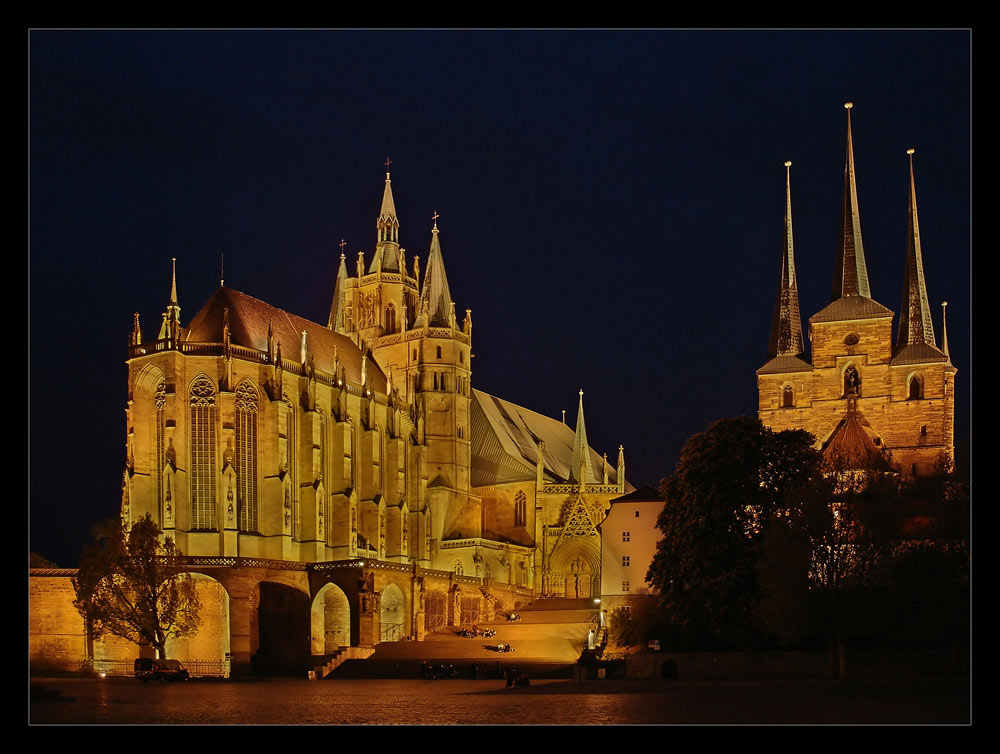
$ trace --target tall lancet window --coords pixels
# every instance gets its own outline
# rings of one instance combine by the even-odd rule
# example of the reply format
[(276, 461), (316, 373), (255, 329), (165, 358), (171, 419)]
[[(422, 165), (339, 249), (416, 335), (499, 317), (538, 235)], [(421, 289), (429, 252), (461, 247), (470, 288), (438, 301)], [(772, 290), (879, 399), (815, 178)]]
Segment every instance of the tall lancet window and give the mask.
[(251, 382), (243, 380), (237, 388), (235, 402), (236, 471), (237, 477), (237, 502), (239, 531), (259, 533), (258, 494), (258, 427), (259, 397), (257, 391)]
[(845, 397), (854, 396), (860, 397), (861, 393), (861, 380), (860, 375), (855, 366), (851, 365), (844, 371), (844, 393)]
[(388, 334), (396, 332), (396, 311), (394, 305), (390, 303), (385, 309), (384, 332)]
[(154, 471), (157, 487), (157, 501), (158, 523), (162, 528), (164, 525), (164, 476), (163, 472), (166, 460), (165, 455), (165, 382), (160, 382), (156, 389), (154, 396), (155, 428), (155, 444)]
[(515, 495), (514, 502), (514, 526), (526, 526), (526, 495), (522, 490), (518, 490)]
[(297, 436), (295, 430), (295, 409), (289, 397), (285, 395), (283, 399), (282, 410), (284, 415), (285, 445), (284, 465), (286, 472), (289, 476), (288, 487), (290, 491), (291, 519), (291, 535), (293, 540), (298, 540), (300, 536), (299, 505), (299, 500), (296, 470), (296, 448)]
[(216, 517), (216, 391), (212, 381), (203, 375), (196, 378), (191, 384), (190, 397), (191, 420), (190, 425), (191, 438), (190, 445), (192, 530), (213, 530), (217, 528)]

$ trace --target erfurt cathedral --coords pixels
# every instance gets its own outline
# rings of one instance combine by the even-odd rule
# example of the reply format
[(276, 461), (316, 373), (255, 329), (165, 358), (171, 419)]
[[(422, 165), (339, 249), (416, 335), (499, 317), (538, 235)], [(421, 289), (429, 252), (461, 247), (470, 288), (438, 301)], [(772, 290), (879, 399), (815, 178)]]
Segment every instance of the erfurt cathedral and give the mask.
[(955, 368), (949, 357), (945, 313), (946, 302), (942, 302), (942, 343), (937, 345), (924, 273), (918, 218), (912, 148), (910, 154), (908, 220), (899, 321), (893, 340), (893, 312), (873, 299), (869, 283), (861, 232), (850, 117), (851, 103), (847, 103), (848, 115), (842, 222), (830, 304), (809, 319), (809, 356), (801, 325), (793, 250), (790, 187), (786, 162), (785, 233), (777, 300), (772, 321), (768, 361), (757, 371), (760, 419), (775, 430), (802, 428), (812, 433), (833, 466), (844, 470), (891, 466), (905, 478), (924, 475), (952, 467), (954, 451)]
[(626, 481), (622, 447), (612, 463), (588, 446), (581, 390), (575, 427), (472, 388), (472, 311), (459, 318), (449, 290), (436, 214), (424, 267), (401, 246), (390, 176), (386, 174), (373, 254), (348, 261), (341, 253), (328, 322), (315, 323), (223, 285), (186, 324), (182, 320), (175, 275), (156, 339), (144, 338), (136, 314), (128, 358), (127, 455), (122, 510), (126, 523), (148, 514), (196, 561), (332, 573), (345, 564), (354, 564), (362, 586), (342, 589), (363, 614), (365, 590), (385, 601), (383, 586), (370, 578), (372, 567), (396, 574), (400, 633), (415, 634), (413, 618), (419, 610), (437, 618), (423, 620), (421, 628), (458, 620), (462, 607), (443, 585), (441, 600), (429, 598), (423, 578), (428, 572), (452, 582), (469, 582), (468, 593), (489, 601), (492, 588), (514, 589), (527, 596), (597, 597), (600, 583), (600, 525), (612, 499), (634, 490)]

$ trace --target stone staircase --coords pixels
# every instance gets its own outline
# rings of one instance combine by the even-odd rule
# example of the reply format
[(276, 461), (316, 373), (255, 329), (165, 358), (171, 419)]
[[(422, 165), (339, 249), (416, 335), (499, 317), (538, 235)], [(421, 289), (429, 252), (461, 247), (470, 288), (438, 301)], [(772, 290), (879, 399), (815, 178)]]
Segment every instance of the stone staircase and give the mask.
[(321, 680), (327, 676), (339, 667), (345, 662), (352, 660), (363, 660), (368, 658), (374, 653), (375, 649), (371, 647), (342, 647), (327, 658), (327, 661), (309, 674), (310, 680)]
[[(597, 628), (598, 610), (591, 599), (543, 599), (518, 608), (519, 621), (507, 622), (505, 617), (493, 622), (481, 622), (476, 625), (481, 630), (492, 628), (496, 630), (496, 637), (465, 638), (457, 634), (459, 627), (443, 628), (427, 635), (423, 641), (384, 642), (367, 651), (369, 656), (361, 658), (339, 656), (326, 665), (321, 677), (344, 678), (421, 678), (424, 664), (454, 666), (463, 678), (474, 677), (473, 664), (479, 673), (487, 669), (517, 665), (522, 672), (538, 677), (570, 676), (574, 665), (585, 647), (589, 630)], [(513, 651), (509, 653), (497, 652), (497, 645), (502, 642), (510, 645)]]

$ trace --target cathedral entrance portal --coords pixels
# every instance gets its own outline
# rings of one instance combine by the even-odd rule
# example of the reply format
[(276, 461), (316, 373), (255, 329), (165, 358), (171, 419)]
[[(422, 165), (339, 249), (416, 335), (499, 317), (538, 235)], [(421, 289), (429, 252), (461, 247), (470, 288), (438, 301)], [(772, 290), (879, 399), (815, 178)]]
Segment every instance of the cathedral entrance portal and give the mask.
[(599, 595), (600, 565), (600, 556), (597, 547), (587, 539), (572, 539), (553, 553), (550, 568), (550, 594), (571, 599), (590, 598)]
[(258, 609), (259, 649), (254, 658), (255, 672), (264, 675), (282, 675), (303, 674), (309, 669), (310, 655), (310, 598), (298, 589), (282, 584), (264, 581), (260, 583), (260, 601)]

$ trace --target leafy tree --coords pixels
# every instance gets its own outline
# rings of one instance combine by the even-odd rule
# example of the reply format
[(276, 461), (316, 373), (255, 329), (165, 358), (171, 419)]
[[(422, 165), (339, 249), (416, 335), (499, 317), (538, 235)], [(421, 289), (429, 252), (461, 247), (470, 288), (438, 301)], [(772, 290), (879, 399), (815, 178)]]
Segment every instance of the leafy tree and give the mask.
[(819, 634), (827, 636), (831, 675), (846, 676), (846, 652), (848, 639), (853, 635), (879, 632), (889, 605), (886, 574), (899, 542), (903, 512), (896, 476), (872, 471), (865, 475), (817, 476), (786, 495), (784, 504), (775, 509), (763, 543), (763, 555), (758, 566), (762, 590), (760, 612), (764, 625), (788, 642)]
[(158, 525), (148, 515), (134, 523), (128, 532), (118, 521), (110, 521), (93, 528), (95, 542), (84, 549), (78, 575), (72, 580), (77, 596), (74, 604), (87, 622), (94, 639), (106, 633), (153, 646), (159, 658), (164, 658), (167, 639), (192, 635), (198, 629), (200, 604), (193, 577), (183, 571), (182, 554), (169, 536), (161, 544)]
[(49, 560), (40, 554), (32, 551), (29, 555), (29, 568), (48, 569), (60, 568), (57, 564)]
[(757, 564), (761, 556), (761, 542), (773, 512), (786, 493), (819, 474), (820, 459), (810, 434), (801, 430), (774, 432), (756, 419), (743, 417), (720, 420), (687, 441), (673, 475), (663, 480), (661, 491), (666, 504), (656, 524), (663, 533), (647, 575), (675, 623), (688, 633), (707, 632), (725, 641), (746, 646), (758, 636), (757, 617), (760, 595)]

